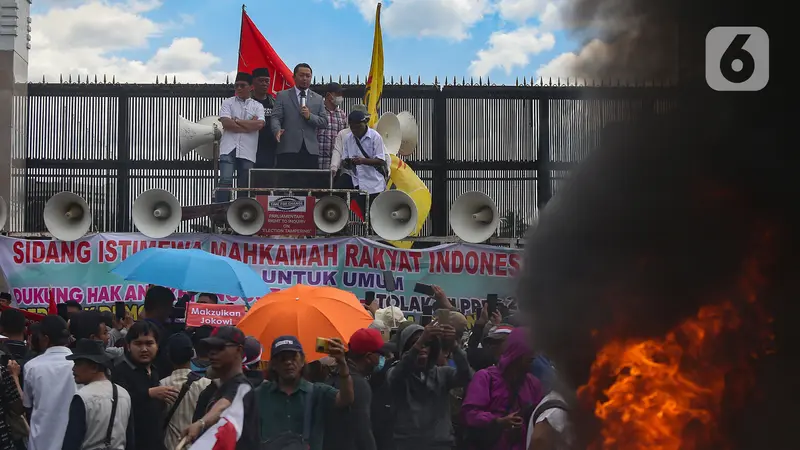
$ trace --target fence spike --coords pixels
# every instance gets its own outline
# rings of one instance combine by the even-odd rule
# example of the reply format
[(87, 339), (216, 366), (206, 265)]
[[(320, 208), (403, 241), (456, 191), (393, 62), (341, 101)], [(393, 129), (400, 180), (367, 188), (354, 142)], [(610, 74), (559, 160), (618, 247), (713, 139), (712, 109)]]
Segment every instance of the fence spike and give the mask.
[(490, 78), (491, 77), (487, 76), (487, 86), (491, 86), (491, 83)]
[(342, 77), (340, 73), (338, 79), (339, 84), (342, 84)]
[(72, 82), (72, 78), (71, 74), (69, 74), (68, 79), (68, 83), (71, 84)]
[(116, 84), (116, 81), (115, 76), (116, 75), (112, 76), (112, 83), (115, 84)]
[(418, 79), (417, 83), (418, 85), (422, 85), (421, 76), (422, 75), (418, 75)]
[(175, 75), (173, 75), (173, 84), (177, 84), (177, 80)]
[(45, 77), (43, 74), (42, 79), (42, 83), (46, 83)]

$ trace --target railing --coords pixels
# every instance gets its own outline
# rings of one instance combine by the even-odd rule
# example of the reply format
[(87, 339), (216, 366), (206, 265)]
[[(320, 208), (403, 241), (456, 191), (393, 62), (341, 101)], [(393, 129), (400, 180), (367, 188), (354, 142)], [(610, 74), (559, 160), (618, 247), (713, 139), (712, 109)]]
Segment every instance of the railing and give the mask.
[[(387, 80), (380, 106), (381, 111), (411, 111), (419, 124), (419, 146), (408, 162), (432, 192), (434, 206), (422, 234), (426, 236), (451, 236), (448, 218), (449, 207), (464, 191), (479, 190), (493, 198), (504, 218), (499, 235), (513, 238), (537, 218), (540, 209), (553, 195), (572, 166), (597, 145), (600, 131), (607, 124), (665, 110), (674, 102), (672, 87), (599, 85), (591, 86), (548, 86), (538, 85), (502, 86), (463, 84), (455, 85), (392, 84)], [(37, 83), (29, 84), (28, 113), (28, 147), (24, 169), (13, 183), (17, 191), (25, 190), (25, 216), (12, 214), (11, 231), (44, 232), (42, 213), (45, 201), (60, 190), (70, 190), (85, 197), (95, 213), (95, 231), (135, 231), (130, 219), (132, 201), (143, 191), (158, 187), (172, 192), (184, 206), (210, 203), (213, 165), (193, 154), (182, 158), (178, 152), (177, 115), (196, 121), (217, 113), (221, 101), (232, 94), (232, 85), (154, 84), (148, 85), (82, 82), (57, 84)], [(345, 84), (345, 110), (360, 102), (365, 86)], [(206, 218), (184, 222), (179, 230), (184, 232), (208, 225)]]

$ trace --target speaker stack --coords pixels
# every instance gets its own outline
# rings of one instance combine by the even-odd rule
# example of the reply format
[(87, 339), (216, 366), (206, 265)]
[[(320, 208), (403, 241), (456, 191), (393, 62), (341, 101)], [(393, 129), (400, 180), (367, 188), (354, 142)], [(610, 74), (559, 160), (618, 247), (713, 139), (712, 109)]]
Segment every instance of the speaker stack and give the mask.
[(246, 197), (235, 200), (228, 208), (226, 215), (227, 222), (232, 230), (238, 234), (248, 236), (253, 235), (262, 229), (265, 221), (265, 212), (261, 204), (255, 199)]
[(451, 208), (449, 217), (451, 226), (455, 234), (464, 241), (470, 243), (481, 243), (490, 238), (496, 231), (500, 219), (496, 205), (486, 194), (476, 191), (472, 191), (459, 196), (453, 204)]
[(173, 233), (178, 227), (181, 221), (182, 215), (181, 203), (170, 192), (160, 189), (151, 189), (140, 194), (134, 202), (132, 210), (132, 219), (134, 224), (139, 231), (146, 236), (155, 239), (165, 238)]
[(334, 234), (342, 231), (346, 226), (349, 220), (349, 208), (345, 200), (337, 196), (330, 195), (322, 198), (316, 202), (314, 209), (314, 222), (316, 227), (325, 234)]
[(214, 160), (214, 155), (213, 144), (221, 139), (223, 128), (218, 116), (210, 116), (202, 119), (196, 123), (190, 121), (181, 116), (178, 116), (179, 149), (182, 156), (186, 155), (193, 151), (202, 158), (208, 160)]
[(395, 190), (390, 190), (382, 193), (375, 198), (370, 208), (370, 223), (375, 233), (383, 239), (388, 240), (400, 240), (410, 235), (414, 230), (416, 226), (418, 212), (415, 204), (412, 198), (407, 194), (401, 191)]
[(73, 241), (81, 238), (90, 230), (92, 223), (92, 214), (86, 201), (79, 196), (71, 192), (64, 191), (57, 194), (52, 197), (46, 202), (43, 213), (44, 222), (47, 229), (54, 238), (64, 241)]

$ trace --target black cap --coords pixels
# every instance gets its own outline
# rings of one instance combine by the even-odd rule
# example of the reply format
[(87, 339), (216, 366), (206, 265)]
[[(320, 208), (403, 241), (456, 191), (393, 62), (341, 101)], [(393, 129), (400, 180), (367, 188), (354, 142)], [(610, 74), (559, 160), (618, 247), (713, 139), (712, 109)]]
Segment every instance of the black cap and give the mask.
[(365, 113), (361, 111), (356, 110), (351, 112), (348, 116), (348, 122), (351, 123), (357, 123), (366, 122), (368, 117)]
[(214, 329), (210, 337), (206, 338), (201, 341), (205, 345), (214, 347), (219, 346), (223, 346), (229, 344), (234, 344), (244, 346), (246, 338), (244, 333), (238, 328), (231, 326), (225, 326)]
[(266, 68), (258, 68), (252, 71), (252, 78), (266, 77), (270, 77), (269, 70)]
[(69, 338), (70, 334), (68, 330), (67, 323), (63, 318), (57, 315), (47, 315), (41, 320), (40, 325), (41, 323), (40, 331), (42, 335), (46, 336), (52, 340), (56, 340), (60, 339)]
[(273, 357), (279, 353), (289, 351), (303, 354), (303, 350), (302, 346), (299, 341), (295, 336), (287, 336), (280, 336), (274, 340), (271, 346), (271, 357)]
[(194, 355), (194, 349), (191, 338), (185, 333), (181, 332), (174, 334), (168, 338), (166, 347), (171, 361), (178, 361), (182, 362), (189, 361)]
[(8, 292), (0, 292), (0, 299), (4, 299), (9, 301), (10, 302), (12, 301), (12, 297), (10, 293)]
[(247, 84), (252, 84), (253, 75), (252, 77), (252, 75), (245, 72), (238, 72), (236, 76), (235, 82), (239, 82), (243, 81), (249, 83)]
[(66, 360), (88, 360), (107, 367), (110, 364), (111, 360), (103, 347), (102, 342), (89, 339), (80, 339), (76, 344), (71, 355), (66, 356)]
[(333, 93), (338, 94), (343, 92), (343, 90), (342, 86), (338, 83), (334, 82), (331, 82), (326, 85), (325, 90), (326, 93)]

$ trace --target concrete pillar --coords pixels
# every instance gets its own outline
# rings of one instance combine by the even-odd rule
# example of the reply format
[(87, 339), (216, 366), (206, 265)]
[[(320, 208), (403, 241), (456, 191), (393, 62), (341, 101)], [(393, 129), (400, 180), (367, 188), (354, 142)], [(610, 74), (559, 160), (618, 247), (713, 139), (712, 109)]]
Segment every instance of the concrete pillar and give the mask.
[(10, 231), (23, 231), (23, 225), (25, 202), (25, 161), (27, 150), (27, 102), (28, 60), (30, 45), (30, 10), (31, 0), (0, 0), (0, 195), (9, 206), (10, 219), (6, 229)]

